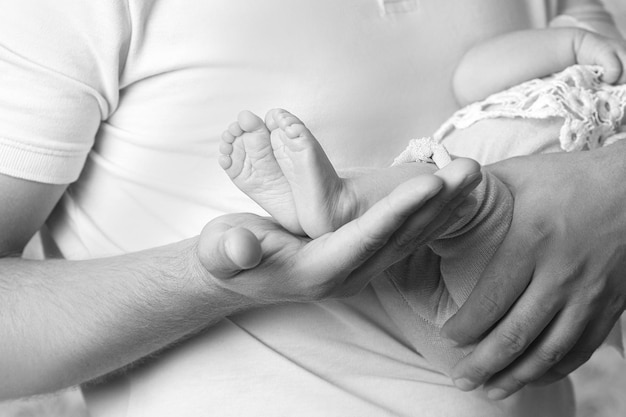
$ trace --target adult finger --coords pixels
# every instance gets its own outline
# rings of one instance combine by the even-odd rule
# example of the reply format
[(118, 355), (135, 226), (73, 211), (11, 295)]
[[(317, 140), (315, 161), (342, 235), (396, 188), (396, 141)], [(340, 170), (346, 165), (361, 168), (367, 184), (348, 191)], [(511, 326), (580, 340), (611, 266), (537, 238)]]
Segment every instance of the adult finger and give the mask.
[(529, 255), (520, 258), (519, 254), (533, 254), (536, 249), (523, 226), (514, 220), (510, 229), (502, 244), (495, 253), (469, 297), (456, 314), (445, 323), (441, 331), (441, 336), (450, 340), (452, 344), (459, 346), (466, 346), (477, 341), (504, 316), (509, 309), (525, 290), (533, 275), (535, 267), (535, 256)]
[[(462, 207), (468, 198), (469, 194), (476, 188), (481, 181), (482, 177), (480, 166), (476, 161), (466, 158), (458, 158), (434, 174), (443, 180), (444, 185), (443, 190), (427, 203), (422, 209), (424, 217), (432, 217), (433, 220), (425, 226), (422, 234), (419, 238), (420, 243), (426, 242), (435, 238), (454, 221), (465, 213), (458, 213), (458, 209)], [(469, 201), (467, 205), (471, 206), (474, 201)]]
[(579, 308), (571, 307), (562, 310), (533, 344), (513, 365), (497, 375), (484, 385), (490, 399), (497, 400), (503, 399), (514, 393), (526, 385), (535, 381), (566, 357), (582, 335), (588, 325), (588, 314), (580, 314)]
[(531, 344), (551, 322), (563, 306), (552, 299), (552, 294), (546, 293), (545, 288), (534, 287), (531, 285), (515, 304), (511, 310), (489, 333), (474, 349), (469, 355), (464, 358), (452, 369), (451, 376), (458, 387), (463, 390), (472, 390), (486, 382), (494, 375), (509, 365), (527, 350)]
[[(305, 251), (299, 252), (298, 265), (305, 269), (311, 268), (311, 263), (315, 263), (315, 269), (319, 275), (337, 275), (340, 270), (348, 274), (361, 266), (375, 254), (385, 263), (391, 264), (401, 258), (386, 245), (392, 235), (416, 212), (431, 198), (437, 194), (443, 188), (443, 182), (437, 177), (429, 175), (412, 178), (395, 189), (386, 197), (375, 204), (365, 213), (360, 217), (348, 223), (333, 233), (325, 235), (310, 242)], [(438, 213), (430, 213), (423, 216), (421, 225), (416, 225), (417, 233)], [(361, 274), (361, 281), (368, 281), (374, 276), (370, 274)]]
[(399, 261), (415, 251), (416, 247), (424, 241), (424, 232), (426, 228), (432, 225), (433, 217), (438, 215), (437, 210), (431, 211), (420, 209), (409, 216), (405, 222), (389, 239), (384, 248), (370, 258), (353, 273), (349, 279), (353, 281), (363, 280), (363, 276), (369, 279), (389, 268)]
[[(600, 316), (589, 322), (585, 330), (576, 343), (559, 362), (545, 373), (538, 381), (542, 384), (552, 383), (565, 377), (588, 361), (592, 355), (605, 340), (622, 313), (621, 309), (618, 310), (612, 314)], [(565, 327), (563, 331), (569, 331)]]
[(471, 195), (467, 195), (463, 194), (456, 197), (451, 201), (445, 209), (441, 211), (435, 220), (426, 226), (420, 238), (416, 241), (416, 245), (427, 243), (432, 241), (438, 238), (452, 228), (458, 228), (455, 224), (463, 220), (467, 221), (467, 216), (476, 211), (478, 206), (478, 202), (476, 198)]
[(480, 184), (482, 177), (481, 167), (476, 161), (466, 158), (457, 158), (433, 175), (441, 179), (443, 184), (441, 191), (421, 207), (419, 212), (412, 214), (410, 223), (395, 237), (406, 244), (410, 241), (415, 245), (423, 243), (436, 237), (438, 232), (464, 213), (459, 213), (459, 210), (466, 210), (476, 204), (475, 199), (469, 198), (470, 193)]

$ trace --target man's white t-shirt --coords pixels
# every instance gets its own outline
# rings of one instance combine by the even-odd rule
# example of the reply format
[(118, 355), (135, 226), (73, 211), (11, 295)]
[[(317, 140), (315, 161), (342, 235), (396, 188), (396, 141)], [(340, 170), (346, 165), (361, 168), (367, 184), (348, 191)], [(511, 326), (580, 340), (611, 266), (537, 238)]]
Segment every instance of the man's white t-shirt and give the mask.
[[(458, 60), (473, 43), (503, 32), (545, 25), (554, 11), (553, 2), (533, 0), (270, 0), (258, 1), (228, 0), (110, 0), (101, 2), (70, 0), (23, 0), (2, 5), (0, 30), (0, 173), (45, 183), (72, 184), (48, 223), (51, 233), (64, 256), (71, 260), (103, 257), (157, 246), (196, 235), (211, 218), (230, 212), (262, 212), (230, 182), (217, 163), (220, 134), (243, 108), (262, 114), (273, 106), (289, 109), (306, 122), (338, 168), (387, 167), (411, 137), (428, 135), (457, 108), (451, 89), (451, 77)], [(503, 402), (489, 402), (482, 392), (462, 393), (417, 353), (387, 315), (374, 291), (370, 288), (348, 300), (266, 307), (233, 316), (130, 372), (85, 391), (92, 416), (343, 416), (414, 415), (449, 416), (570, 416), (574, 400), (567, 380), (544, 389), (526, 389)]]

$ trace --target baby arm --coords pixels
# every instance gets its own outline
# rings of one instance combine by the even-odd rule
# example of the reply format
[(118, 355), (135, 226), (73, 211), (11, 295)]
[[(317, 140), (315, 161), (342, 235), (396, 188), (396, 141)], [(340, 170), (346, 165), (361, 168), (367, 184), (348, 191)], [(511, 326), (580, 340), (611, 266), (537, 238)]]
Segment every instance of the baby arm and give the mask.
[(488, 40), (469, 50), (459, 64), (453, 78), (453, 88), (458, 102), (462, 105), (481, 100), (492, 94), (529, 80), (544, 77), (576, 64), (591, 65), (598, 65), (604, 68), (604, 81), (611, 84), (626, 82), (626, 73), (623, 69), (626, 61), (626, 47), (623, 40), (609, 38), (583, 29), (575, 28), (550, 28), (512, 32)]

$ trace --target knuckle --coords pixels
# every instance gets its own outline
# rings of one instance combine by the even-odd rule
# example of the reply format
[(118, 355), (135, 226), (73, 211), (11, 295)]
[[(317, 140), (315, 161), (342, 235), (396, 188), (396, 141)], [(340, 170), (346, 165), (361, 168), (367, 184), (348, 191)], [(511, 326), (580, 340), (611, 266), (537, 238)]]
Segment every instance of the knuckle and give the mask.
[(394, 248), (402, 249), (416, 241), (416, 239), (419, 239), (422, 229), (418, 230), (411, 230), (410, 233), (407, 231), (399, 233), (395, 233), (390, 239), (390, 241)]
[(564, 350), (554, 346), (540, 346), (536, 352), (536, 357), (539, 362), (546, 365), (551, 366), (559, 362), (564, 357), (566, 352)]
[(485, 318), (488, 321), (494, 321), (498, 319), (500, 315), (499, 312), (499, 304), (496, 298), (492, 294), (486, 293), (482, 293), (478, 301), (478, 304), (481, 310), (481, 316)]
[(502, 331), (498, 334), (499, 342), (505, 352), (511, 354), (519, 354), (524, 351), (527, 345), (526, 338), (522, 337), (520, 332), (514, 330), (510, 330)]
[(363, 238), (358, 241), (356, 249), (352, 252), (354, 252), (355, 261), (360, 263), (365, 261), (378, 251), (384, 246), (387, 241), (386, 237), (373, 233), (367, 231), (360, 228), (359, 233)]
[(361, 246), (359, 252), (366, 258), (367, 258), (379, 250), (383, 244), (383, 240), (378, 236), (369, 235), (371, 236), (368, 236), (360, 242)]
[(489, 370), (481, 365), (475, 364), (470, 365), (464, 375), (469, 375), (472, 380), (482, 382), (487, 381), (490, 377), (494, 373)]

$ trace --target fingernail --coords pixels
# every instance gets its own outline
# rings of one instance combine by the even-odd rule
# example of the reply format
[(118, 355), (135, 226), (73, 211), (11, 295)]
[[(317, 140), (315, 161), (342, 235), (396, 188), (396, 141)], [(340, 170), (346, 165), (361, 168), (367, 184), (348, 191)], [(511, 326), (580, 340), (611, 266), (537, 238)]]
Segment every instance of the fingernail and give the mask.
[(505, 390), (498, 388), (494, 388), (496, 389), (492, 389), (487, 392), (487, 397), (491, 400), (501, 400), (505, 398), (509, 395)]
[(478, 387), (477, 386), (476, 384), (469, 380), (465, 378), (461, 378), (453, 380), (454, 385), (458, 388), (463, 391), (469, 391), (473, 390)]

